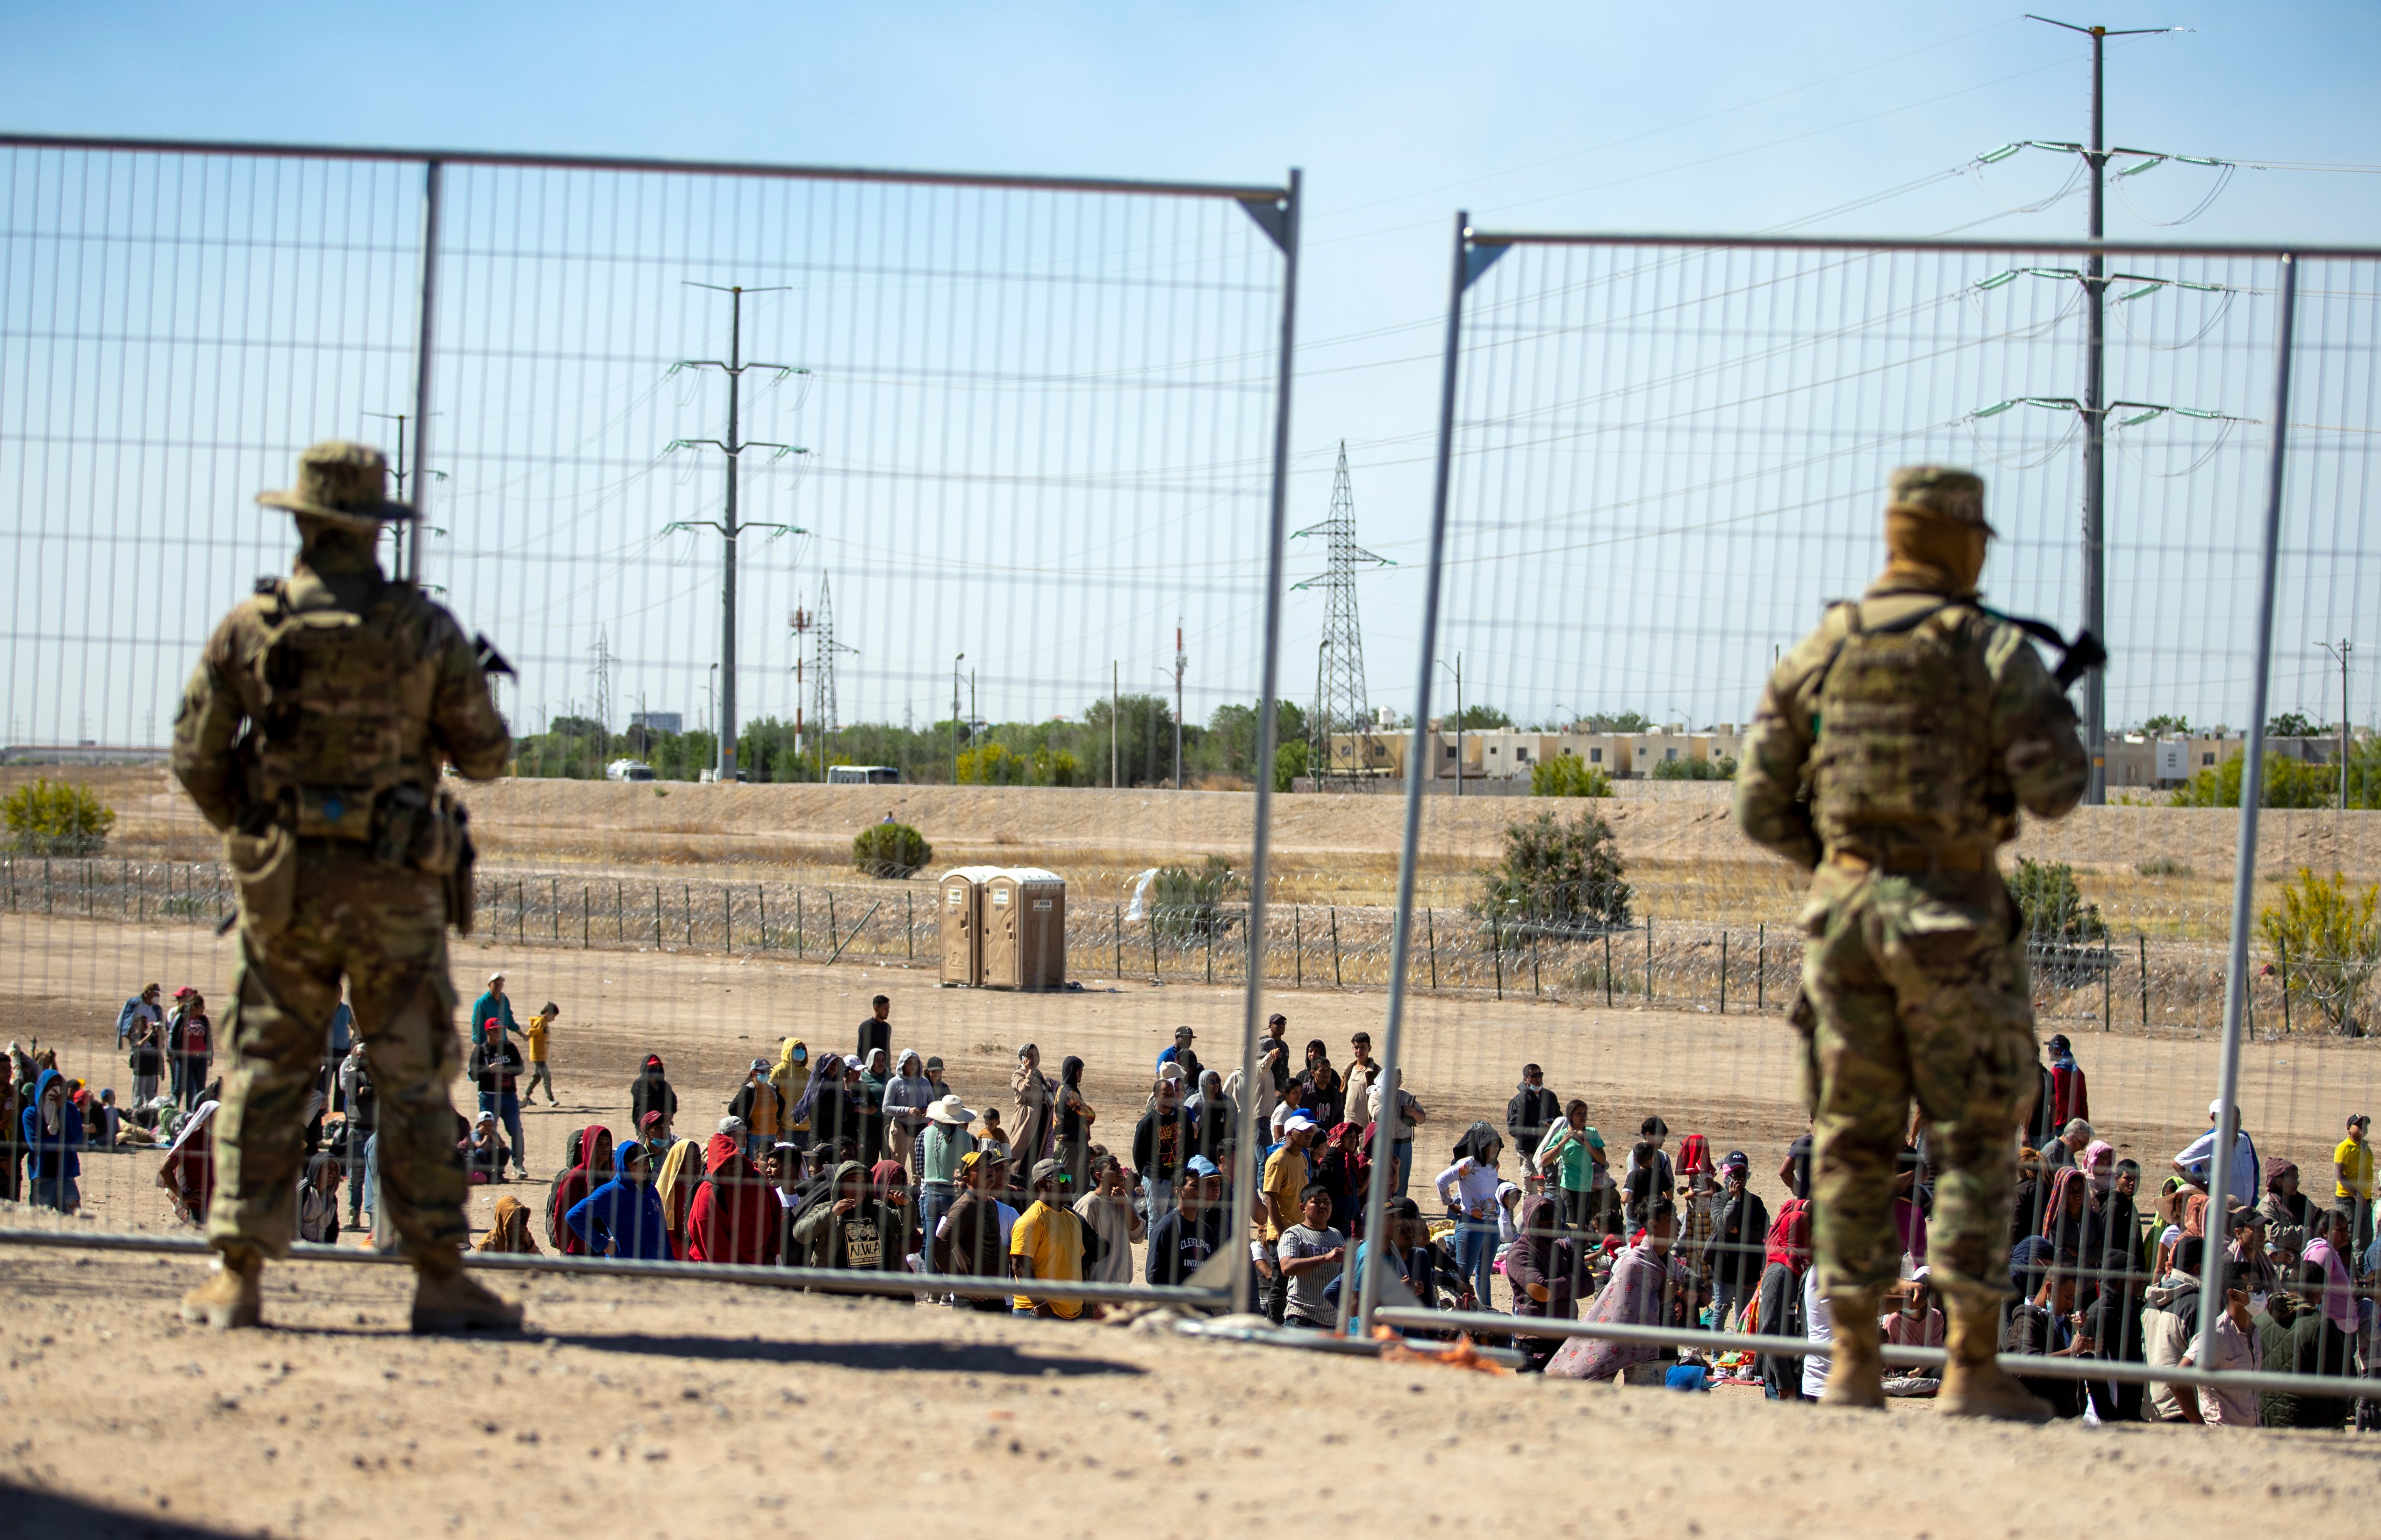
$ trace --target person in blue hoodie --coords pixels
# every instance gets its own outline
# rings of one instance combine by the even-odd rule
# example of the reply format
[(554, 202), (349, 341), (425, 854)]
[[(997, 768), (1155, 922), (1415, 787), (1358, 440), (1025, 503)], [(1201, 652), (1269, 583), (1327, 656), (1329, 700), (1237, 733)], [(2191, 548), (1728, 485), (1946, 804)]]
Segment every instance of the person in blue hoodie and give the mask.
[(667, 1229), (661, 1201), (653, 1184), (650, 1155), (642, 1144), (629, 1140), (615, 1147), (616, 1175), (572, 1206), (564, 1216), (565, 1225), (585, 1244), (588, 1254), (647, 1260), (672, 1260)]
[(28, 1153), (26, 1167), (33, 1205), (72, 1215), (79, 1206), (78, 1150), (85, 1143), (83, 1117), (68, 1099), (67, 1081), (55, 1068), (43, 1069), (21, 1115), (20, 1133)]

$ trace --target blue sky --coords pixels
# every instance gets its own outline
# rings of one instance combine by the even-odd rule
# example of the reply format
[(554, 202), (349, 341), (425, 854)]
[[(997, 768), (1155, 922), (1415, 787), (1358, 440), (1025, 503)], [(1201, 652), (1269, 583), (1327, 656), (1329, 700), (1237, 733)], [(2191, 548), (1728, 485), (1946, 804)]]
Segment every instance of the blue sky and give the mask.
[[(846, 7), (743, 5), (66, 6), (17, 4), (0, 11), (11, 45), (0, 55), (6, 127), (25, 130), (491, 148), (1256, 181), (1303, 166), (1310, 198), (1295, 421), (1297, 522), (1320, 519), (1336, 442), (1349, 439), (1365, 540), (1412, 560), (1428, 484), (1417, 438), (1433, 422), (1448, 214), (1463, 205), (1480, 226), (1710, 231), (1796, 224), (1933, 177), (1926, 184), (1799, 227), (1923, 235), (1977, 225), (1998, 235), (2080, 235), (2080, 194), (2037, 214), (1991, 217), (2057, 187), (2065, 168), (2033, 156), (1948, 177), (1981, 152), (2019, 138), (2079, 139), (2085, 130), (2087, 43), (2004, 8), (1972, 5), (1649, 7), (1508, 6), (1468, 14), (1425, 6)], [(2181, 236), (2381, 241), (2381, 20), (2369, 6), (2182, 6), (2069, 18), (2192, 31), (2110, 44), (2107, 103), (2111, 143), (2243, 160), (2358, 166), (2363, 171), (2244, 170)], [(1375, 699), (1410, 696), (1412, 588), (1402, 573), (1367, 591)], [(2148, 236), (2197, 202), (2205, 174), (2170, 166), (2130, 188), (2138, 208), (2111, 200), (2110, 234)]]

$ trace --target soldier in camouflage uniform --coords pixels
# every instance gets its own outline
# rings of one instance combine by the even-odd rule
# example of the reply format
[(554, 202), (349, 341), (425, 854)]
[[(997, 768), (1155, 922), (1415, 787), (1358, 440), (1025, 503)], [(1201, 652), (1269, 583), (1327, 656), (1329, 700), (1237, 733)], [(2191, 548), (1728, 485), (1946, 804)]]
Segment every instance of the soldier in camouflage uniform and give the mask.
[(495, 708), (474, 649), (447, 611), (380, 570), (374, 549), (384, 521), (414, 516), (385, 497), (386, 463), (376, 449), (330, 441), (303, 453), (295, 491), (260, 494), (257, 502), (295, 513), (303, 545), (288, 580), (265, 580), (216, 629), (188, 686), (174, 733), (173, 771), (224, 840), (239, 885), (239, 952), (228, 1032), (230, 1063), (215, 1128), (219, 1176), (207, 1224), (216, 1268), (182, 1303), (185, 1317), (222, 1327), (257, 1325), (263, 1260), (289, 1253), (303, 1142), (302, 1107), (322, 1067), (324, 1033), (346, 979), (379, 1106), (379, 1212), (416, 1266), (415, 1331), (518, 1326), (521, 1312), (462, 1275), (464, 1179), (448, 1087), (460, 1067), (445, 935), (450, 921), (468, 930), (470, 847), (463, 808), (439, 780), (446, 763), (474, 780), (495, 776), (508, 754), (508, 731)]
[(1809, 937), (1798, 1015), (1813, 1110), (1816, 1281), (1838, 1323), (1826, 1402), (1882, 1406), (1876, 1320), (1881, 1289), (1897, 1276), (1900, 1249), (1890, 1216), (1893, 1178), (1911, 1098), (1917, 1100), (1938, 1172), (1926, 1261), (1951, 1310), (1943, 1412), (2037, 1420), (2051, 1411), (1995, 1365), (2015, 1167), (2015, 1137), (2037, 1093), (2036, 1051), (2021, 923), (1996, 867), (1996, 848), (2015, 837), (2020, 808), (2038, 817), (2060, 817), (2078, 802), (2088, 773), (2072, 707), (2021, 629), (1980, 606), (1976, 589), (1988, 539), (1980, 478), (1963, 471), (1921, 466), (1894, 473), (1886, 519), (1888, 566), (1860, 601), (1838, 604), (1772, 674), (1749, 736), (1735, 791), (1735, 816), (1747, 836), (1813, 874), (1801, 921)]

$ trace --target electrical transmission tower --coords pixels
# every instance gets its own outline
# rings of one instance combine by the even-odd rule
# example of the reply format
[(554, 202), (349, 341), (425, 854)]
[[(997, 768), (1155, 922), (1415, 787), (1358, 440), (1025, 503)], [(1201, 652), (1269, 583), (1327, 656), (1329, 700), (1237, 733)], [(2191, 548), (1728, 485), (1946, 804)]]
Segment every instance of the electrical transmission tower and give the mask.
[(599, 626), (598, 640), (592, 649), (595, 660), (592, 670), (593, 684), (593, 713), (597, 718), (601, 741), (608, 749), (609, 722), (612, 715), (612, 673), (613, 656), (609, 651), (606, 629)]
[(858, 655), (858, 650), (838, 642), (835, 635), (830, 581), (822, 577), (816, 610), (795, 609), (788, 620), (797, 641), (796, 753), (800, 756), (804, 749), (804, 699), (807, 694), (810, 729), (815, 734), (819, 779), (824, 781), (827, 766), (827, 740), (836, 727), (836, 658), (838, 654)]
[(731, 294), (731, 343), (729, 360), (686, 360), (671, 366), (670, 374), (686, 368), (718, 368), (727, 375), (730, 386), (726, 439), (680, 439), (672, 441), (664, 453), (706, 445), (722, 449), (727, 459), (722, 519), (678, 520), (665, 526), (664, 534), (696, 527), (716, 530), (723, 538), (722, 608), (715, 774), (720, 781), (735, 780), (737, 728), (737, 612), (739, 541), (743, 532), (766, 529), (774, 538), (804, 532), (787, 524), (738, 522), (740, 455), (749, 448), (775, 449), (773, 459), (809, 452), (795, 446), (739, 439), (740, 376), (749, 370), (771, 371), (780, 378), (807, 372), (793, 366), (744, 361), (740, 349), (741, 295), (774, 290), (700, 284), (690, 286)]
[[(1326, 540), (1326, 572), (1294, 585), (1292, 592), (1321, 586), (1325, 596), (1326, 615), (1319, 651), (1315, 710), (1310, 724), (1309, 768), (1320, 787), (1326, 778), (1354, 779), (1371, 772), (1374, 759), (1374, 719), (1368, 704), (1355, 578), (1361, 566), (1383, 567), (1395, 564), (1356, 544), (1352, 491), (1343, 440), (1339, 448), (1328, 517), (1322, 523), (1299, 532), (1293, 538), (1320, 534)], [(1353, 735), (1349, 755), (1334, 756), (1334, 732)]]

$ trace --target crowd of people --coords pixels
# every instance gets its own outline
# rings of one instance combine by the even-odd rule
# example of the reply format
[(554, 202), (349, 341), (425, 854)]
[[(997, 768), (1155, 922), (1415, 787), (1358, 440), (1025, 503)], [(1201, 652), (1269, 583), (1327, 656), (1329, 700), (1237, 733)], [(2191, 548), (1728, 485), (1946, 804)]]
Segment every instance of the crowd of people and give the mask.
[[(1536, 1063), (1523, 1066), (1500, 1129), (1483, 1119), (1455, 1130), (1417, 1202), (1413, 1159), (1433, 1118), (1355, 1033), (1343, 1065), (1316, 1039), (1293, 1051), (1284, 1015), (1269, 1019), (1253, 1077), (1205, 1068), (1188, 1026), (1156, 1057), (1142, 1104), (1103, 1120), (1070, 1055), (1052, 1073), (1035, 1044), (1018, 1049), (1005, 1094), (971, 1107), (934, 1056), (894, 1047), (889, 998), (876, 996), (849, 1054), (788, 1036), (682, 1134), (680, 1097), (659, 1055), (648, 1055), (625, 1090), (627, 1129), (577, 1128), (538, 1216), (519, 1197), (501, 1195), (479, 1249), (576, 1255), (894, 1272), (945, 1280), (920, 1291), (959, 1306), (1075, 1319), (1087, 1308), (1033, 1284), (1224, 1282), (1234, 1246), (1245, 1247), (1265, 1315), (1288, 1328), (1343, 1328), (1371, 1242), (1362, 1220), (1378, 1123), (1389, 1123), (1383, 1296), (1433, 1309), (1508, 1311), (1508, 1342), (1532, 1369), (1561, 1376), (1759, 1384), (1774, 1399), (1816, 1399), (1845, 1322), (1831, 1321), (1811, 1265), (1811, 1139), (1795, 1140), (1775, 1175), (1775, 1208), (1749, 1157), (1645, 1115), (1624, 1151), (1607, 1144), (1582, 1099), (1557, 1096)], [(2236, 1113), (2211, 1106), (2209, 1130), (2150, 1176), (2094, 1131), (2086, 1078), (2064, 1036), (2048, 1040), (2012, 1202), (2006, 1352), (2161, 1365), (2278, 1369), (2352, 1380), (2375, 1375), (2374, 1158), (2364, 1114), (2350, 1117), (2325, 1180), (2261, 1156)], [(213, 1190), (211, 1033), (202, 996), (186, 986), (166, 1012), (153, 984), (124, 1004), (116, 1033), (136, 1088), (129, 1106), (58, 1072), (55, 1051), (9, 1045), (4, 1197), (73, 1213), (83, 1148), (164, 1145), (159, 1179), (177, 1216), (202, 1224)], [(458, 1114), (458, 1156), (474, 1184), (528, 1178), (520, 1104), (541, 1086), (556, 1106), (547, 1050), (559, 1008), (550, 1002), (519, 1022), (498, 973), (470, 1008), (471, 1117)], [(327, 1242), (370, 1220), (375, 1098), (365, 1052), (344, 1004), (330, 1024), (297, 1207), (300, 1239)], [(2373, 1401), (2035, 1375), (2027, 1386), (2069, 1417), (2335, 1427), (2373, 1415)], [(1890, 1346), (1940, 1346), (1945, 1319), (1929, 1289), (1925, 1244), (1934, 1176), (1923, 1121), (1912, 1116), (1893, 1199), (1904, 1265), (1874, 1328)], [(1622, 1325), (1730, 1330), (1782, 1339), (1773, 1352), (1714, 1354), (1613, 1340), (1532, 1336), (1531, 1321), (1578, 1317)], [(1232, 1183), (1244, 1158), (1257, 1164), (1257, 1195), (1246, 1235), (1229, 1234)], [(2222, 1137), (2234, 1148), (2221, 1204), (2210, 1194), (2212, 1154)], [(2220, 1247), (2221, 1302), (2201, 1308), (2208, 1247)], [(1935, 1382), (1913, 1371), (1887, 1383), (1891, 1394), (1925, 1395)]]

